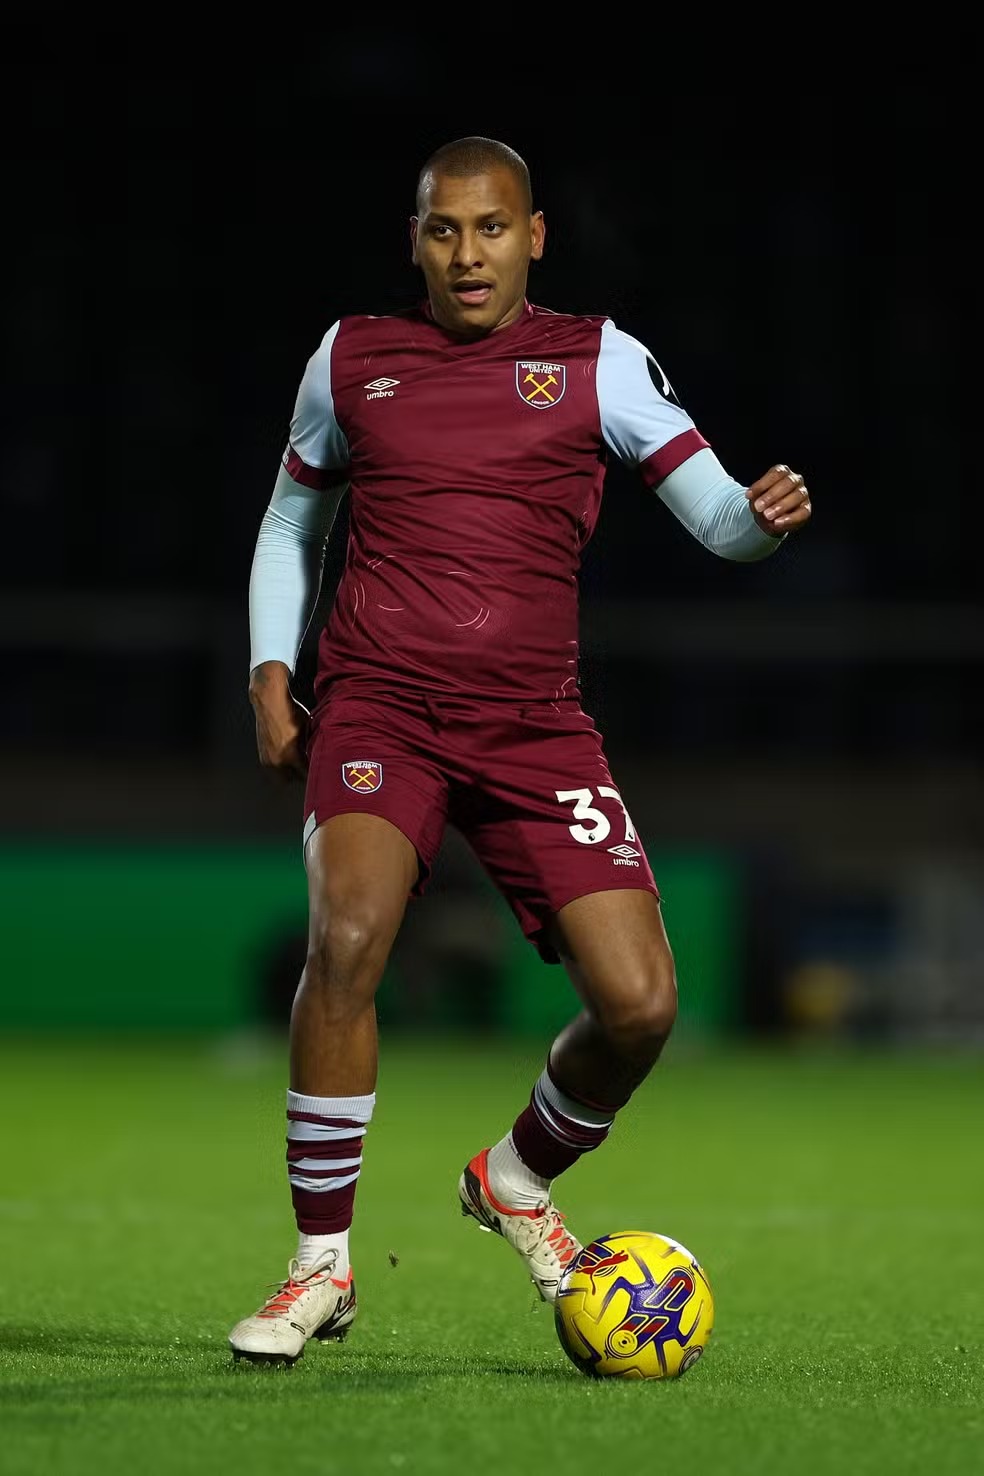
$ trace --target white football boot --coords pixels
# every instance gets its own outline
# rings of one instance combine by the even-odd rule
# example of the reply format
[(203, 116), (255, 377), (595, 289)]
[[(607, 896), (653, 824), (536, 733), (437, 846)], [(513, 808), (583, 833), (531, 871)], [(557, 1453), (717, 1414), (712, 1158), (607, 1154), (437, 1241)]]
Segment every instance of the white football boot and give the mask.
[(337, 1261), (337, 1251), (328, 1252), (312, 1266), (302, 1267), (295, 1258), (290, 1261), (287, 1278), (256, 1313), (236, 1324), (228, 1335), (235, 1362), (243, 1358), (256, 1362), (293, 1364), (302, 1354), (309, 1338), (341, 1341), (346, 1337), (357, 1311), (356, 1290), (351, 1268), (344, 1280), (331, 1276)]
[(551, 1304), (555, 1301), (560, 1280), (565, 1270), (583, 1247), (565, 1227), (562, 1215), (548, 1199), (532, 1210), (511, 1208), (500, 1203), (489, 1189), (487, 1162), (489, 1149), (484, 1149), (464, 1169), (458, 1182), (462, 1215), (475, 1218), (482, 1229), (501, 1235), (519, 1254), (541, 1299)]

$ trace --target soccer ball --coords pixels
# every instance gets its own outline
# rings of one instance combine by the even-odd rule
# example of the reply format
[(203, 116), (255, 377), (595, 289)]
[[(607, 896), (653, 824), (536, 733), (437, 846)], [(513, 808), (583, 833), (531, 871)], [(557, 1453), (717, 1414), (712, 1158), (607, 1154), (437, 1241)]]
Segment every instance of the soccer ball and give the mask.
[(714, 1302), (706, 1274), (692, 1253), (668, 1236), (642, 1231), (624, 1231), (600, 1236), (584, 1247), (563, 1273), (554, 1306), (556, 1331), (565, 1353), (583, 1373), (598, 1378), (662, 1379), (681, 1376), (699, 1360), (713, 1331)]

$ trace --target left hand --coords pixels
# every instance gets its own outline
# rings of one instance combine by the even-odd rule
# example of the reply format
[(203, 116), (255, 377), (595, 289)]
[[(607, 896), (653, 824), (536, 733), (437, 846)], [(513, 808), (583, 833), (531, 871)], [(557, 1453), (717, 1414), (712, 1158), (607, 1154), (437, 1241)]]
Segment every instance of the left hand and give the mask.
[(802, 476), (783, 464), (777, 464), (747, 489), (746, 495), (751, 505), (755, 521), (761, 530), (774, 537), (780, 537), (785, 533), (799, 528), (809, 520), (812, 511), (811, 500)]

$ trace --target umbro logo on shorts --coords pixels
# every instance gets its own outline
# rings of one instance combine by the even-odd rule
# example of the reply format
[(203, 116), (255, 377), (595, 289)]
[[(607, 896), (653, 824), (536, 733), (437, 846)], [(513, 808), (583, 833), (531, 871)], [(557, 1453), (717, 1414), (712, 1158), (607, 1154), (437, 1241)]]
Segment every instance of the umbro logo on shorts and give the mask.
[(639, 866), (638, 858), (641, 853), (626, 843), (606, 848), (615, 857), (613, 864), (627, 866)]
[(356, 792), (369, 793), (379, 789), (383, 781), (382, 765), (374, 761), (350, 761), (342, 764), (341, 769), (343, 781), (347, 787)]

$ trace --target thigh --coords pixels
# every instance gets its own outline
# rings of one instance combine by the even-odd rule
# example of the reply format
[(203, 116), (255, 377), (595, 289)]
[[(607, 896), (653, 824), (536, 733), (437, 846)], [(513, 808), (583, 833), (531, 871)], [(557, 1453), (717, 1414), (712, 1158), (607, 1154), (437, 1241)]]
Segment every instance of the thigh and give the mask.
[(628, 1008), (661, 987), (675, 988), (675, 966), (658, 896), (645, 889), (621, 889), (582, 895), (566, 904), (548, 921), (543, 940), (557, 952), (581, 1000), (598, 1015), (618, 1006)]
[(308, 745), (308, 770), (304, 808), (303, 844), (307, 860), (311, 838), (326, 821), (344, 814), (375, 816), (402, 832), (418, 855), (418, 874), (412, 892), (422, 893), (440, 847), (447, 817), (448, 787), (437, 753), (430, 751), (432, 736), (414, 713), (366, 698), (337, 695), (325, 704), (312, 728)]
[(419, 857), (414, 846), (403, 832), (381, 816), (348, 812), (329, 817), (314, 830), (306, 845), (304, 856), (308, 885), (310, 934), (313, 939), (322, 934), (333, 921), (363, 937), (386, 935), (392, 940), (403, 918), (406, 906), (419, 877)]
[(604, 892), (633, 890), (660, 897), (642, 841), (609, 769), (602, 738), (589, 716), (579, 708), (557, 710), (552, 704), (540, 704), (510, 726), (484, 727), (482, 739), (486, 746), (477, 794), (452, 817), (510, 906), (525, 934), (548, 962), (558, 962), (558, 953), (550, 931), (553, 919), (574, 899)]

